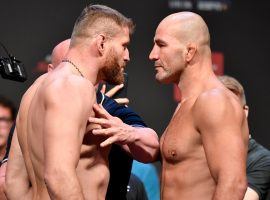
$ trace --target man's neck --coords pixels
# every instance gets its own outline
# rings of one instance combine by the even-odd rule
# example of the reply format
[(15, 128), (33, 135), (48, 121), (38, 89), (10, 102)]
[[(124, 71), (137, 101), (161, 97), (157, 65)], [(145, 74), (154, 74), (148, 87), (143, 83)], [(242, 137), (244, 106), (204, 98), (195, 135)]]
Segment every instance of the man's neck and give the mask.
[(90, 55), (83, 52), (85, 51), (79, 51), (74, 49), (70, 49), (65, 59), (70, 61), (76, 66), (73, 66), (73, 71), (75, 71), (91, 82), (94, 86), (95, 85), (99, 82), (98, 78), (98, 74), (99, 70), (97, 58), (89, 56)]
[(190, 98), (198, 96), (204, 91), (212, 87), (214, 87), (214, 83), (213, 83), (216, 78), (215, 75), (212, 70), (211, 62), (206, 62), (208, 63), (202, 63), (191, 66), (188, 66), (182, 73), (179, 81), (178, 86), (181, 92), (182, 100), (182, 101)]

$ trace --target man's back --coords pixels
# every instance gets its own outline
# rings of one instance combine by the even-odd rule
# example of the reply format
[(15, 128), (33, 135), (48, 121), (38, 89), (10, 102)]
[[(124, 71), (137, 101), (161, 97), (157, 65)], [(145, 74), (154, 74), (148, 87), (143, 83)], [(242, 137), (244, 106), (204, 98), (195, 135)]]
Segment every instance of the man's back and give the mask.
[[(85, 134), (88, 116), (93, 116), (92, 105), (95, 101), (94, 88), (90, 82), (76, 75), (71, 74), (64, 66), (61, 69), (50, 72), (44, 80), (33, 91), (27, 100), (21, 103), (25, 105), (18, 115), (17, 127), (18, 137), (25, 160), (27, 171), (31, 173), (29, 176), (32, 188), (33, 199), (50, 199), (46, 186), (45, 181), (51, 178), (46, 179), (46, 173), (50, 176), (53, 171), (55, 176), (64, 174), (73, 165), (76, 169), (77, 180), (70, 179), (71, 186), (78, 181), (81, 185), (83, 195), (89, 199), (104, 199), (109, 176), (107, 166), (107, 158), (108, 148), (103, 149), (99, 149), (99, 145), (101, 138), (95, 138), (90, 132)], [(74, 130), (73, 122), (81, 124), (80, 129), (73, 132), (67, 131), (68, 127)], [(74, 153), (71, 148), (75, 146), (79, 148), (74, 160), (72, 160)], [(77, 115), (72, 111), (75, 109), (86, 110)], [(55, 184), (48, 181), (48, 184)], [(74, 94), (74, 89), (78, 90)], [(62, 177), (56, 177), (61, 179)]]
[[(24, 94), (22, 100), (21, 99), (20, 109), (19, 109), (16, 123), (18, 124), (15, 131), (14, 137), (15, 137), (14, 141), (17, 141), (17, 136), (19, 140), (20, 138), (20, 143), (24, 148), (24, 152), (26, 155), (29, 151), (27, 150), (28, 146), (27, 147), (26, 133), (27, 125), (26, 121), (28, 114), (28, 110), (31, 103), (31, 101), (37, 89), (40, 85), (42, 81), (46, 78), (47, 74), (44, 74), (37, 79)], [(27, 182), (29, 181), (24, 181), (24, 179), (25, 178), (21, 179), (18, 178), (15, 184), (11, 183), (13, 187), (7, 187), (8, 191), (8, 195), (9, 199), (18, 199), (24, 197), (28, 199), (32, 198), (32, 188), (30, 188), (30, 183)], [(35, 175), (34, 176), (33, 167), (30, 161), (29, 160), (29, 155), (24, 156), (28, 159), (28, 160), (29, 161), (24, 163), (29, 165), (27, 167), (27, 172), (23, 170), (22, 175), (24, 171), (25, 173), (23, 177), (28, 176), (25, 180), (29, 179), (33, 180)], [(7, 178), (7, 184), (9, 184), (9, 178), (13, 176), (13, 174), (9, 175), (9, 169), (8, 167)], [(14, 160), (13, 159), (12, 155), (10, 161), (11, 164), (15, 161), (15, 162), (14, 166), (10, 165), (13, 167), (17, 167), (16, 164), (17, 166), (16, 160)], [(34, 181), (33, 181), (32, 187), (35, 188)], [(17, 142), (16, 145), (20, 145)], [(19, 133), (17, 133), (18, 131), (19, 129)]]

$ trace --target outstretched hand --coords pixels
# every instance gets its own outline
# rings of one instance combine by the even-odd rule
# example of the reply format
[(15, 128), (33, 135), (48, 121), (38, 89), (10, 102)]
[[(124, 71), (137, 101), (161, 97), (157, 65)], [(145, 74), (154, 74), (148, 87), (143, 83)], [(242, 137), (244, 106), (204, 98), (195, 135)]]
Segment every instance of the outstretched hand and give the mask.
[(99, 136), (107, 136), (108, 138), (100, 144), (101, 147), (105, 147), (112, 144), (113, 143), (115, 143), (123, 145), (131, 143), (135, 141), (135, 137), (132, 133), (132, 132), (134, 128), (122, 122), (122, 120), (117, 117), (112, 116), (104, 109), (102, 105), (94, 104), (93, 109), (96, 115), (96, 117), (89, 117), (88, 121), (91, 123), (100, 125), (101, 128), (96, 129), (92, 130), (92, 134)]
[[(103, 84), (101, 90), (99, 91), (109, 97), (113, 98), (116, 93), (125, 86), (123, 85), (125, 84), (121, 84), (117, 85), (108, 91), (106, 93), (106, 84)], [(129, 99), (127, 98), (115, 98), (117, 99), (113, 99), (119, 104), (122, 104), (127, 105), (129, 103)]]

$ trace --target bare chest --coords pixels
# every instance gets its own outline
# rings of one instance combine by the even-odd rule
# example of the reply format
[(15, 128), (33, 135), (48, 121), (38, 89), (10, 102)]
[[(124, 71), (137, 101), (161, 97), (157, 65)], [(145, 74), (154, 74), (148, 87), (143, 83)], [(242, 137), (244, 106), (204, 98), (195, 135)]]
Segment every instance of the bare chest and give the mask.
[(192, 115), (191, 106), (187, 105), (183, 105), (178, 109), (172, 118), (168, 126), (163, 134), (161, 138), (161, 152), (163, 161), (175, 163), (182, 161), (186, 159), (195, 155), (198, 149), (202, 145), (199, 133), (196, 130), (194, 126), (193, 121)]

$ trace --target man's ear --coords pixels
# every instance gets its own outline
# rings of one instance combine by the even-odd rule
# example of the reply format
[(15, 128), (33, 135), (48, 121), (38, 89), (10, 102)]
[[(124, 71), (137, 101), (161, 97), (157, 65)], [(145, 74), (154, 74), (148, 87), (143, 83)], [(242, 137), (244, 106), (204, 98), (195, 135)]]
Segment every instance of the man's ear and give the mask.
[(53, 70), (54, 68), (52, 64), (48, 64), (47, 71), (49, 72)]
[(246, 117), (248, 117), (249, 111), (249, 106), (245, 105), (244, 104), (244, 108), (243, 106), (245, 113)]
[(197, 50), (197, 46), (193, 43), (191, 43), (187, 45), (186, 60), (188, 62), (190, 62), (194, 57)]
[(103, 55), (105, 50), (105, 45), (106, 39), (104, 35), (103, 34), (99, 34), (97, 37), (97, 38), (96, 42), (98, 51), (100, 55)]

